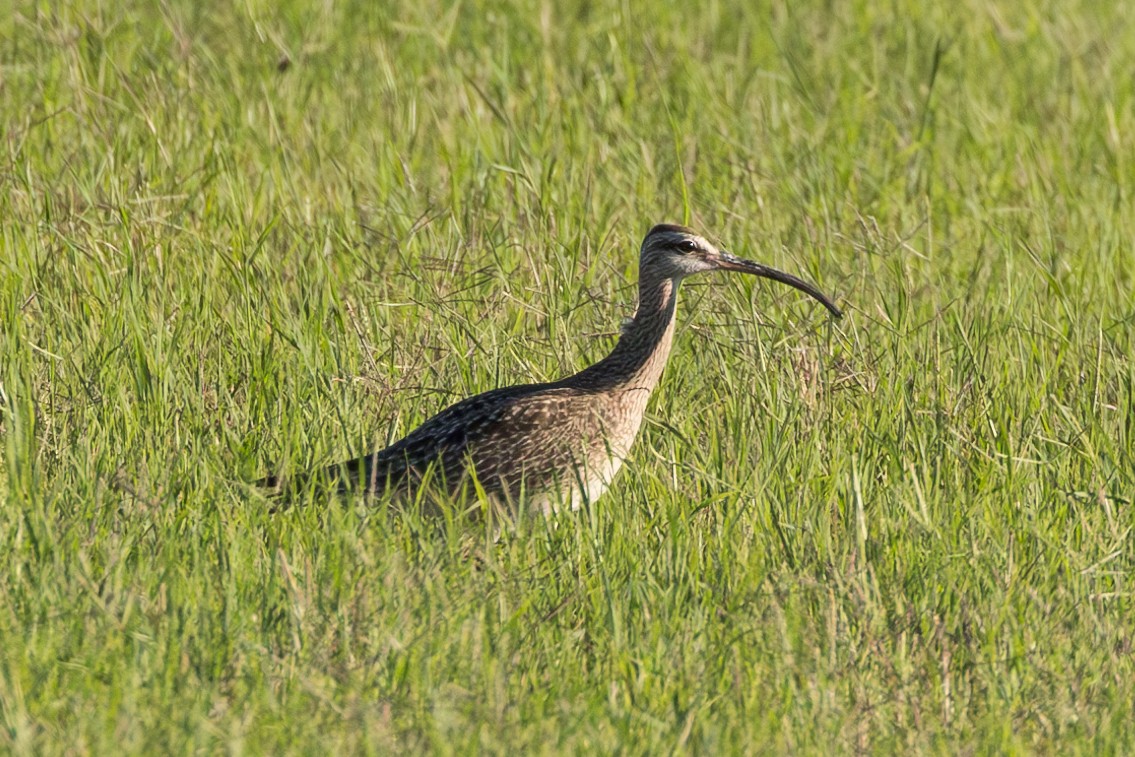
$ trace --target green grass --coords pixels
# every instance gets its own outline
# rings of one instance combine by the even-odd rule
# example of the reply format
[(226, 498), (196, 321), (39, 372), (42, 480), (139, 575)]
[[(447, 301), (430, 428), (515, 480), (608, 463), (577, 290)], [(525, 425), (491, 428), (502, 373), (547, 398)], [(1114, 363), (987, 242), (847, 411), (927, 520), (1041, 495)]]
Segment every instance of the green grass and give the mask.
[[(19, 3), (0, 14), (0, 434), (0, 751), (37, 753), (186, 752), (731, 752), (1132, 753), (1135, 688), (1135, 30), (1123, 3), (720, 3), (692, 11), (661, 3), (373, 3)], [(514, 382), (557, 378), (603, 356), (633, 305), (637, 242), (654, 221), (689, 221), (732, 250), (813, 279), (848, 308), (842, 323), (789, 289), (723, 276), (684, 287), (675, 353), (628, 467), (596, 508), (549, 522), (529, 520), (494, 544), (480, 528), (324, 501), (276, 514), (242, 482), (275, 467), (306, 468), (383, 445), (457, 397)]]

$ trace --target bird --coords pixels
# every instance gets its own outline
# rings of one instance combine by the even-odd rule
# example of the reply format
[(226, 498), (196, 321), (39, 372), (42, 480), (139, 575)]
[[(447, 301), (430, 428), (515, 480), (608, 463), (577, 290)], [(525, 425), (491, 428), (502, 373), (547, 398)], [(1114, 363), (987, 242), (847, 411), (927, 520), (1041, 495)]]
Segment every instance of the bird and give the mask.
[(652, 226), (640, 245), (637, 309), (608, 356), (574, 374), (553, 382), (507, 386), (472, 396), (443, 409), (401, 439), (378, 451), (287, 480), (271, 475), (257, 483), (278, 493), (284, 487), (302, 485), (316, 478), (333, 485), (341, 492), (360, 491), (369, 497), (414, 498), (426, 486), (450, 499), (479, 492), (487, 502), (513, 516), (521, 513), (549, 515), (594, 504), (608, 488), (628, 456), (642, 424), (648, 401), (661, 379), (673, 343), (677, 294), (684, 279), (712, 271), (740, 272), (786, 284), (816, 299), (836, 318), (843, 317), (840, 308), (813, 284), (777, 269), (732, 255), (687, 226), (665, 223)]

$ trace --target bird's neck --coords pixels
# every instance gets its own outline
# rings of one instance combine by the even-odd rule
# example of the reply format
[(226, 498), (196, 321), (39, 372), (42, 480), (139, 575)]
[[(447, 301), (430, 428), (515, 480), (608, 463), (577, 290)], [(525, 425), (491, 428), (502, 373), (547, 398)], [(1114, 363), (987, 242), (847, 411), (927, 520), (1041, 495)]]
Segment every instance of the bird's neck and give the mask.
[(639, 302), (634, 318), (624, 329), (621, 337), (613, 350), (606, 358), (577, 375), (577, 379), (588, 385), (595, 384), (595, 388), (652, 391), (658, 383), (670, 353), (674, 329), (674, 321), (679, 279), (662, 278), (657, 280), (645, 280), (640, 283)]

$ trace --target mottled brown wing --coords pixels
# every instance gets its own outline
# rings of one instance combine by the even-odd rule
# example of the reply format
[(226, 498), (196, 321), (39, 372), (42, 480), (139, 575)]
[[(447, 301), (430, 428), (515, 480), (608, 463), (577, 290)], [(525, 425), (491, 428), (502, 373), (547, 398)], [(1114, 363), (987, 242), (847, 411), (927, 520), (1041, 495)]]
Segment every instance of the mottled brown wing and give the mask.
[(466, 459), (471, 462), (482, 487), (489, 493), (504, 493), (509, 501), (516, 502), (522, 491), (538, 494), (564, 476), (571, 476), (586, 447), (602, 434), (601, 425), (587, 394), (576, 389), (559, 387), (517, 398), (501, 408), (494, 419), (469, 435), (465, 451)]
[(527, 456), (546, 464), (561, 465), (569, 454), (560, 451), (564, 437), (574, 438), (579, 431), (555, 424), (555, 418), (574, 415), (557, 411), (577, 399), (575, 391), (544, 385), (526, 385), (495, 390), (463, 400), (432, 417), (404, 438), (384, 449), (332, 468), (346, 473), (348, 486), (361, 486), (372, 492), (395, 491), (413, 487), (430, 468), (450, 492), (457, 490), (466, 477), (468, 465), (471, 461), (482, 485), (489, 493), (518, 489), (524, 466), (516, 464)]

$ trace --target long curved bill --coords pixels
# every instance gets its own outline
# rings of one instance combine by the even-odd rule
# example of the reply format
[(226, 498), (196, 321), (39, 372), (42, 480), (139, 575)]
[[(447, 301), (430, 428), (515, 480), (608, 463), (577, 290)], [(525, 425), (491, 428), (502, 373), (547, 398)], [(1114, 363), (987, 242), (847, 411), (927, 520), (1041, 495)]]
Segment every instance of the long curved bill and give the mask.
[(746, 260), (723, 251), (719, 253), (717, 261), (720, 269), (739, 271), (780, 282), (808, 294), (822, 304), (837, 318), (842, 318), (842, 311), (825, 295), (813, 284), (789, 274), (753, 261)]

